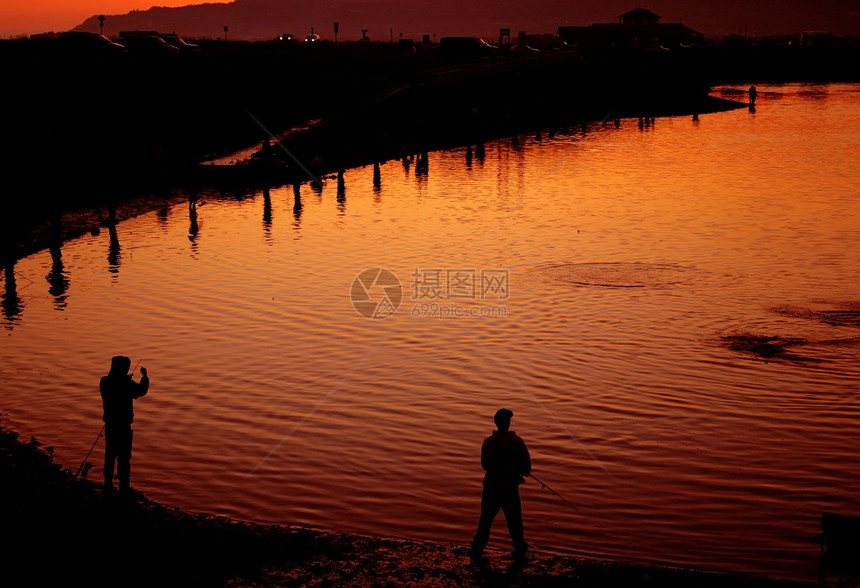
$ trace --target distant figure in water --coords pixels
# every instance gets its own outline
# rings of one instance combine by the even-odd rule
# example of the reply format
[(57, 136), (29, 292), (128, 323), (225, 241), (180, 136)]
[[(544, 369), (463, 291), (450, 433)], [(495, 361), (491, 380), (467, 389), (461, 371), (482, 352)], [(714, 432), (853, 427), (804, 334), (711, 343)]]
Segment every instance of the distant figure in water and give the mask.
[(105, 423), (105, 448), (104, 487), (105, 495), (111, 495), (114, 489), (113, 482), (114, 466), (117, 462), (120, 494), (126, 495), (130, 490), (130, 464), (133, 432), (131, 427), (133, 420), (133, 401), (147, 393), (149, 386), (149, 380), (146, 368), (141, 368), (142, 376), (139, 383), (132, 381), (133, 374), (128, 373), (131, 366), (130, 358), (116, 355), (112, 360), (109, 374), (101, 378), (100, 389), (103, 402), (103, 419)]
[(750, 86), (748, 93), (749, 93), (749, 105), (751, 108), (755, 106), (755, 102), (757, 97), (757, 90), (755, 86)]
[(486, 473), (483, 482), (480, 520), (471, 547), (471, 557), (480, 558), (489, 540), (492, 523), (501, 508), (504, 514), (514, 549), (513, 553), (514, 559), (523, 559), (529, 546), (524, 539), (521, 505), (518, 487), (531, 472), (530, 454), (523, 439), (509, 429), (513, 412), (504, 408), (497, 411), (494, 418), (497, 430), (484, 440), (481, 453), (481, 464)]

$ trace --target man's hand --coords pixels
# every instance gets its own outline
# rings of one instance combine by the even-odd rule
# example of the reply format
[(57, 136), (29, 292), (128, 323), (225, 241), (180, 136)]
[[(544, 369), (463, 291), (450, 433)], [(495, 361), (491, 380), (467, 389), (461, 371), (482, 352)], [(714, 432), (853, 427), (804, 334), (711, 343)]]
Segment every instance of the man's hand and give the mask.
[(147, 371), (145, 367), (141, 367), (141, 370), (142, 376), (147, 377)]

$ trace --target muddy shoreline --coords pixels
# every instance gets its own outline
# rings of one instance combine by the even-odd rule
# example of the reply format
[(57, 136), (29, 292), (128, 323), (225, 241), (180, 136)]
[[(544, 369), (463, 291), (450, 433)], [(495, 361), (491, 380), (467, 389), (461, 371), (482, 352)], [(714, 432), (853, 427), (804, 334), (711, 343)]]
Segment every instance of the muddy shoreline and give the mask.
[(26, 443), (14, 432), (0, 428), (0, 512), (9, 546), (5, 552), (4, 579), (10, 587), (77, 581), (90, 586), (214, 586), (271, 588), (285, 586), (434, 586), (449, 587), (496, 586), (666, 587), (799, 588), (808, 584), (670, 567), (561, 556), (532, 552), (524, 565), (514, 563), (507, 552), (490, 551), (482, 562), (471, 561), (466, 546), (354, 535), (288, 525), (259, 525), (206, 514), (191, 513), (154, 502), (135, 491), (130, 499), (105, 498), (95, 483), (59, 465), (51, 455), (53, 449), (32, 438)]

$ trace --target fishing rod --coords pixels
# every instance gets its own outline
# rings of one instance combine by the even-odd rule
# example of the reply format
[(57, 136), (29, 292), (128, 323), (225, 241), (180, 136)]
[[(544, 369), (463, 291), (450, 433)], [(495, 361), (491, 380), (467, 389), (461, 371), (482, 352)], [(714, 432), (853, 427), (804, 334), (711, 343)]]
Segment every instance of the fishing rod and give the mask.
[[(106, 422), (99, 432), (97, 437), (83, 461), (76, 472), (74, 477), (76, 478), (80, 475), (84, 468), (91, 453), (101, 437), (104, 432), (106, 427)], [(140, 357), (128, 377), (132, 377), (138, 366), (142, 360)]]
[(106, 424), (104, 424), (99, 433), (96, 439), (90, 449), (88, 453), (79, 467), (74, 477), (77, 478), (82, 471), (92, 451), (97, 443), (104, 432)]
[(577, 507), (571, 503), (545, 483), (538, 478), (532, 474), (529, 474), (529, 478), (530, 477), (534, 479), (544, 488), (562, 500), (566, 504), (571, 507), (574, 511), (578, 511)]

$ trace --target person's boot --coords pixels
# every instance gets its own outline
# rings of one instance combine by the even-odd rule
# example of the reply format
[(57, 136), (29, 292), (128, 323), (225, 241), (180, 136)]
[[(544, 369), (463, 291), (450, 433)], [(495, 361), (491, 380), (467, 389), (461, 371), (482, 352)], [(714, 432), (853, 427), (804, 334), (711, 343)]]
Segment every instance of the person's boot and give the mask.
[(517, 545), (511, 555), (513, 559), (517, 562), (521, 563), (525, 562), (528, 548), (529, 547), (527, 543), (523, 542), (522, 544)]

